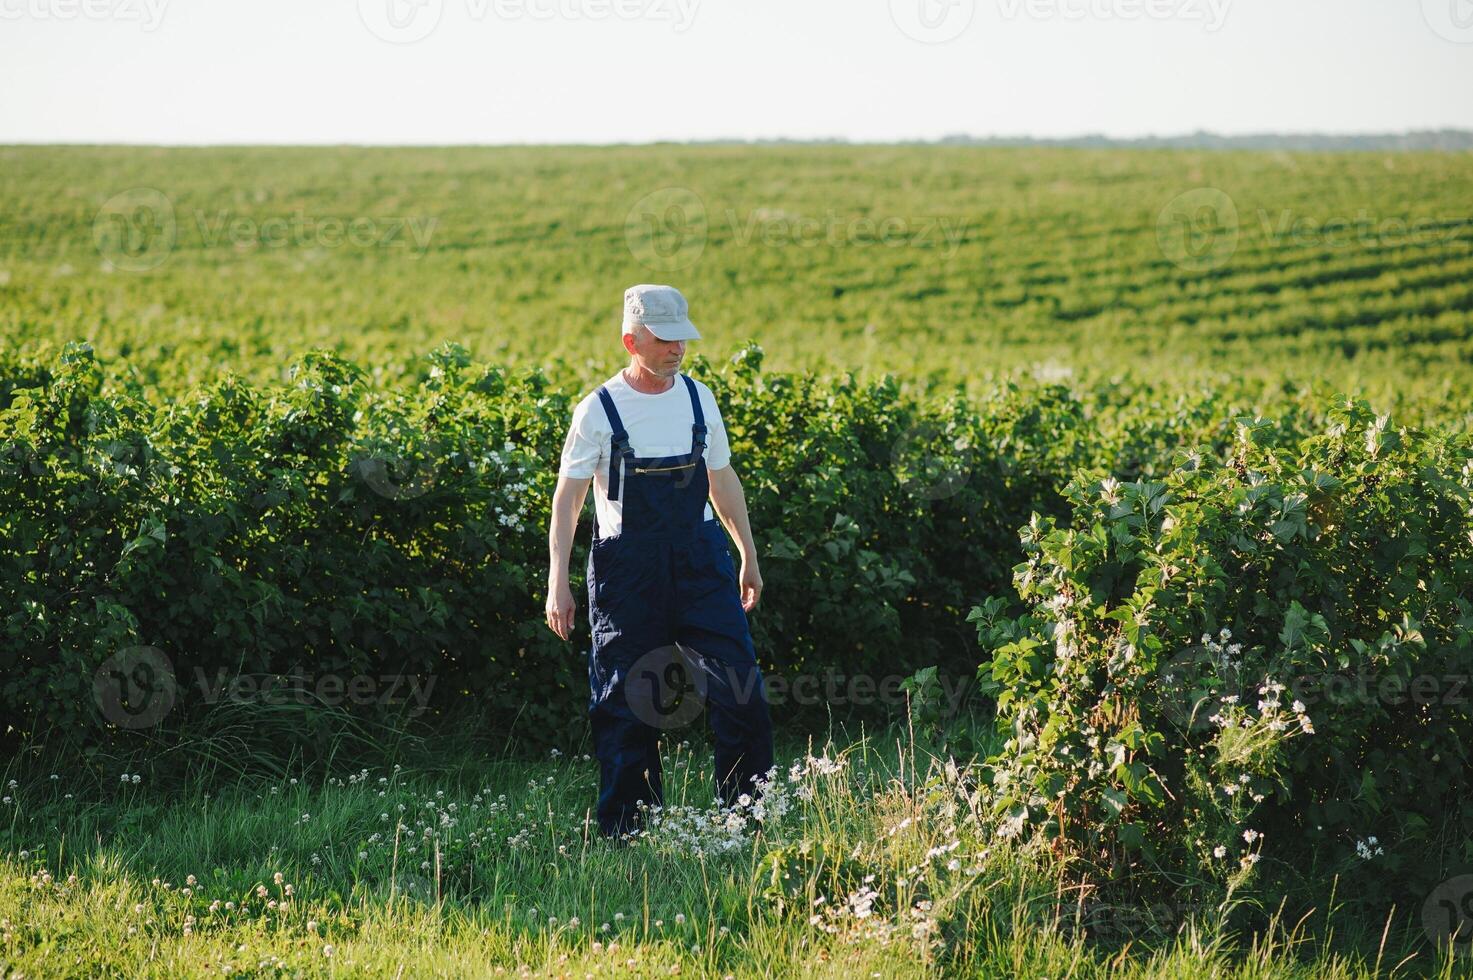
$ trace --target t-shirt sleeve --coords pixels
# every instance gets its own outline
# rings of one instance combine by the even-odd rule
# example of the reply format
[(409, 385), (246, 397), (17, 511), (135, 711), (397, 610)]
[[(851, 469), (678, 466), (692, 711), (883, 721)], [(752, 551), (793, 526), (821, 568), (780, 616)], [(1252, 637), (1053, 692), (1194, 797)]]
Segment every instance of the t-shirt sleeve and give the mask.
[(570, 427), (566, 436), (561, 455), (559, 475), (576, 479), (585, 479), (594, 477), (600, 458), (605, 453), (604, 442), (596, 428), (590, 400), (585, 398), (575, 409)]
[(712, 394), (708, 388), (703, 388), (702, 394), (706, 400), (703, 409), (706, 413), (708, 430), (707, 437), (706, 465), (708, 470), (718, 470), (730, 465), (730, 448), (728, 436), (724, 423)]

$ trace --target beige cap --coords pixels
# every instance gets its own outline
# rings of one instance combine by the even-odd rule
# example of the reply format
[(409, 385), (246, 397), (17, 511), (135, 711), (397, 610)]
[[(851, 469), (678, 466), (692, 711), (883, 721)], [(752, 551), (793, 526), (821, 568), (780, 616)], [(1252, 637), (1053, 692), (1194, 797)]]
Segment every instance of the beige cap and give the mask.
[(625, 292), (624, 302), (623, 333), (630, 333), (636, 324), (644, 324), (656, 338), (667, 341), (700, 339), (700, 335), (689, 319), (687, 301), (676, 287), (654, 284), (642, 284), (631, 287)]

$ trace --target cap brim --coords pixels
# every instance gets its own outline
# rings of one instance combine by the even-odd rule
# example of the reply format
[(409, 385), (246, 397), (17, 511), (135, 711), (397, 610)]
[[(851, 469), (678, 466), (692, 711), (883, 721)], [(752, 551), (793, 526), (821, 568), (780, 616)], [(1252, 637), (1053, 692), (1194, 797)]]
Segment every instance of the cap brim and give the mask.
[(644, 324), (654, 336), (663, 341), (690, 340), (701, 339), (699, 333), (688, 318), (677, 322), (654, 324)]

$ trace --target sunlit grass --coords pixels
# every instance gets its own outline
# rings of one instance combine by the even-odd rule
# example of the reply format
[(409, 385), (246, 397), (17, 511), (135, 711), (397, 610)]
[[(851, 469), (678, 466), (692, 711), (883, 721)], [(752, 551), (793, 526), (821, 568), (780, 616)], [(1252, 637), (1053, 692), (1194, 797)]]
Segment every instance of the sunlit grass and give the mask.
[(1044, 857), (986, 837), (968, 770), (949, 767), (892, 733), (780, 747), (772, 800), (787, 799), (786, 813), (738, 808), (743, 827), (713, 805), (709, 754), (702, 744), (666, 743), (666, 810), (690, 809), (626, 848), (598, 838), (592, 812), (597, 764), (580, 753), (528, 761), (442, 759), (433, 772), (407, 765), (328, 776), (247, 777), (206, 789), (164, 790), (119, 774), (116, 786), (73, 792), (66, 774), (9, 774), (0, 839), (0, 964), (27, 976), (329, 975), (466, 976), (502, 974), (744, 976), (1368, 976), (1395, 970), (1455, 976), (1460, 964), (1421, 945), (1402, 923), (1382, 937), (1382, 923), (1337, 922), (1332, 944), (1323, 909), (1255, 936), (1231, 935), (1202, 920), (1156, 929), (1142, 919), (1137, 941), (1092, 934), (1069, 920), (1070, 899)]

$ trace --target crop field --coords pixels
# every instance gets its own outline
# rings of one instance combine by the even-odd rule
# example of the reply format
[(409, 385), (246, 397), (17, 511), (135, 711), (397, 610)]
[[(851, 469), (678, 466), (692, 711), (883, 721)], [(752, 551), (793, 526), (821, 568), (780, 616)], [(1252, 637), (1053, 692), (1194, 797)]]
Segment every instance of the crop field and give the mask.
[[(363, 975), (1462, 977), (1473, 961), (1473, 154), (1223, 152), (834, 145), (492, 148), (0, 147), (0, 976)], [(572, 563), (578, 622), (567, 643), (546, 628), (547, 534), (559, 452), (576, 401), (627, 361), (617, 337), (623, 289), (641, 281), (677, 284), (701, 333), (683, 369), (712, 387), (730, 435), (766, 583), (750, 625), (778, 725), (778, 768), (758, 804), (718, 807), (703, 722), (662, 733), (670, 805), (624, 848), (589, 830), (599, 771), (588, 739), (587, 519), (580, 522)]]
[(1223, 154), (1162, 151), (997, 150), (935, 147), (668, 147), (644, 148), (410, 149), (4, 149), (0, 193), (4, 339), (25, 353), (66, 339), (87, 338), (105, 358), (126, 356), (147, 383), (168, 391), (229, 369), (251, 378), (277, 379), (284, 363), (311, 345), (332, 349), (391, 379), (440, 342), (458, 341), (480, 359), (536, 364), (567, 357), (573, 377), (616, 364), (620, 284), (674, 280), (690, 295), (705, 338), (692, 349), (720, 362), (750, 339), (764, 346), (770, 366), (977, 380), (1034, 367), (1176, 379), (1186, 376), (1316, 380), (1434, 402), (1464, 393), (1473, 356), (1473, 161), (1465, 154)]

